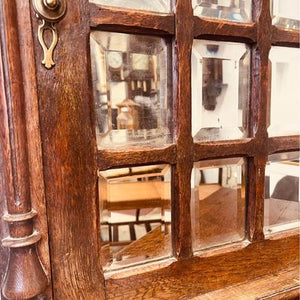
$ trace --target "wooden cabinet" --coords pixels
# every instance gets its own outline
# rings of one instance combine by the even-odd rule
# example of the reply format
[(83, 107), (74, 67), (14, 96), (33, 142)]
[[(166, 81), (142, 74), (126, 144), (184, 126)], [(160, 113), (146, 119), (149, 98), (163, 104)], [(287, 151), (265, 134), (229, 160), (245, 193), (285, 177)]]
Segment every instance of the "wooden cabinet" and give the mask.
[[(0, 91), (0, 198), (1, 227), (0, 276), (3, 299), (160, 299), (253, 299), (257, 297), (276, 299), (297, 299), (299, 292), (299, 235), (297, 226), (269, 235), (264, 230), (265, 208), (265, 167), (272, 154), (299, 152), (299, 135), (268, 136), (271, 74), (269, 55), (272, 46), (299, 48), (299, 30), (272, 25), (269, 0), (252, 0), (252, 23), (245, 17), (246, 23), (229, 20), (227, 14), (223, 19), (202, 17), (192, 13), (196, 1), (178, 0), (170, 11), (162, 3), (163, 8), (142, 10), (103, 5), (82, 0), (67, 1), (67, 13), (55, 26), (59, 39), (53, 53), (54, 66), (48, 70), (42, 63), (43, 51), (38, 39), (38, 28), (41, 22), (35, 15), (32, 1), (2, 0), (0, 14), (1, 32)], [(93, 81), (89, 34), (96, 31), (121, 33), (141, 37), (146, 42), (148, 37), (162, 40), (166, 46), (165, 65), (157, 65), (167, 71), (156, 78), (154, 62), (137, 61), (139, 57), (132, 58), (134, 67), (127, 79), (129, 99), (136, 102), (137, 89), (129, 90), (132, 83), (144, 90), (142, 97), (164, 95), (168, 114), (163, 123), (168, 130), (168, 138), (161, 143), (150, 142), (144, 143), (101, 146), (97, 142), (97, 111)], [(171, 212), (170, 230), (167, 239), (171, 246), (171, 255), (151, 262), (147, 261), (134, 266), (129, 265), (114, 272), (106, 272), (102, 266), (107, 247), (101, 241), (101, 189), (98, 185), (98, 173), (113, 169), (160, 165), (171, 166), (170, 189), (166, 203)], [(192, 133), (192, 122), (202, 121), (192, 103), (195, 88), (192, 70), (194, 40), (215, 41), (245, 45), (249, 52), (249, 62), (239, 65), (246, 81), (237, 81), (236, 90), (248, 84), (242, 97), (249, 97), (244, 111), (239, 98), (234, 95), (235, 109), (245, 116), (241, 124), (246, 129), (241, 137), (198, 139)], [(198, 216), (209, 229), (196, 231), (217, 235), (229, 219), (227, 212), (235, 209), (235, 214), (245, 214), (243, 219), (237, 221), (243, 232), (242, 239), (237, 241), (226, 239), (224, 243), (198, 251), (194, 246), (195, 210), (197, 206), (201, 211)], [(206, 72), (210, 80), (216, 80), (218, 91), (210, 90), (216, 99), (229, 90), (228, 73), (225, 69), (230, 63), (226, 57), (218, 56), (211, 58), (218, 47), (209, 45), (197, 62), (205, 65), (204, 59), (215, 66)], [(214, 161), (241, 158), (245, 161), (245, 175), (232, 192), (233, 168), (220, 172), (217, 182), (204, 181), (203, 169), (215, 166)], [(232, 193), (243, 200), (242, 205), (225, 205), (222, 201)], [(123, 78), (117, 62), (112, 61), (106, 71), (118, 74), (117, 83)], [(146, 235), (141, 241), (156, 249), (153, 230), (152, 236)], [(213, 107), (209, 106), (209, 113), (217, 113), (218, 105), (228, 101), (224, 98)], [(158, 92), (157, 82), (164, 77), (165, 92)], [(49, 28), (44, 34), (46, 45), (52, 44)], [(195, 177), (199, 181), (193, 186), (199, 189), (199, 197), (193, 198), (195, 190), (191, 186)], [(279, 161), (288, 160), (299, 167), (299, 159), (281, 157)], [(148, 127), (140, 129), (155, 130), (159, 123), (158, 118)], [(213, 217), (220, 217), (217, 226), (209, 225)], [(135, 253), (133, 244), (123, 253)], [(201, 98), (203, 82), (199, 78), (199, 94)], [(146, 73), (146, 68), (152, 68), (150, 78)], [(193, 200), (205, 202), (195, 206)], [(199, 104), (199, 112), (207, 108)], [(43, 1), (54, 6), (55, 1)], [(144, 53), (140, 49), (136, 52), (140, 56)], [(151, 187), (151, 180), (143, 182)], [(130, 60), (126, 53), (121, 58)], [(232, 62), (232, 70), (238, 66)], [(136, 42), (137, 49), (143, 44)], [(227, 164), (216, 167), (220, 170)], [(239, 122), (234, 125), (239, 130)]]

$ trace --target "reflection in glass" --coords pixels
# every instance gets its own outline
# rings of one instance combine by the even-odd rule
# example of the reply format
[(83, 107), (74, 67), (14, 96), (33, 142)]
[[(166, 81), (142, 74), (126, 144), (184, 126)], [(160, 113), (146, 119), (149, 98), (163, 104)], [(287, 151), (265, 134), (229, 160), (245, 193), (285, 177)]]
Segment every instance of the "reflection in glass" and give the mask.
[(283, 27), (289, 29), (294, 29), (299, 30), (300, 28), (300, 1), (298, 0), (272, 0), (274, 1), (270, 1), (271, 7), (271, 12), (273, 16), (273, 20), (272, 21), (273, 25), (275, 25), (279, 27)]
[(299, 179), (300, 174), (299, 161), (299, 152), (292, 152), (288, 153), (282, 153), (269, 156), (269, 160), (266, 166), (265, 177), (265, 203), (264, 207), (265, 215), (265, 221), (264, 228), (265, 234), (270, 234), (276, 232), (298, 227), (300, 226)]
[(300, 134), (300, 87), (299, 83), (300, 73), (300, 50), (296, 48), (280, 47), (272, 47), (270, 53), (269, 57), (271, 61), (271, 95), (270, 114), (269, 119), (270, 125), (268, 129), (269, 136), (278, 136)]
[(170, 2), (170, 0), (150, 0), (152, 1), (146, 0), (90, 0), (90, 3), (91, 2), (102, 5), (116, 7), (124, 8), (129, 9), (133, 9), (150, 11), (162, 13), (169, 13), (171, 9)]
[(250, 52), (245, 44), (235, 43), (219, 42), (200, 40), (194, 40), (192, 52), (192, 134), (196, 141), (208, 140), (222, 140), (243, 138), (247, 136), (248, 113)]
[(141, 145), (161, 146), (171, 141), (170, 126), (170, 107), (167, 86), (172, 80), (167, 72), (167, 46), (163, 39), (156, 37), (106, 32), (93, 31), (90, 38), (93, 87), (93, 92), (96, 115), (96, 131), (98, 147), (116, 147), (128, 145)]
[(105, 271), (113, 270), (147, 261), (165, 258), (171, 256), (171, 220), (170, 201), (171, 203), (170, 178), (171, 174), (169, 165), (151, 165), (151, 166), (124, 168), (99, 172), (99, 193), (100, 209), (101, 231), (101, 250), (102, 264)]
[(232, 21), (237, 22), (252, 22), (251, 11), (251, 6), (252, 0), (192, 0), (192, 6), (194, 10), (194, 15), (204, 17), (210, 18), (223, 19)]
[(230, 158), (223, 159), (195, 162), (192, 177), (192, 204), (191, 202), (192, 212), (193, 250), (196, 251), (211, 247), (243, 240), (245, 236), (245, 187), (244, 162), (244, 158)]

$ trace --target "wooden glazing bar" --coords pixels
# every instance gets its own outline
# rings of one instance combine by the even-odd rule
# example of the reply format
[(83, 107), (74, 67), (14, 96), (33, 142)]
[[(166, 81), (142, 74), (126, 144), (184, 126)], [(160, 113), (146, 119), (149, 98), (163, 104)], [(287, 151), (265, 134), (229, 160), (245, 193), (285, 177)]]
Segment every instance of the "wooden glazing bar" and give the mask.
[(274, 26), (272, 26), (272, 45), (290, 46), (295, 47), (300, 47), (300, 31), (296, 30), (290, 30)]
[(93, 27), (105, 28), (106, 30), (110, 30), (122, 32), (136, 33), (139, 32), (151, 34), (168, 35), (174, 35), (174, 15), (170, 14), (160, 14), (151, 12), (123, 9), (111, 7), (102, 7), (95, 4), (91, 3), (89, 4), (90, 14), (90, 26)]
[(255, 0), (253, 3), (253, 18), (257, 23), (257, 43), (253, 46), (252, 53), (251, 80), (252, 85), (251, 92), (250, 136), (253, 136), (255, 140), (255, 156), (248, 160), (248, 213), (247, 228), (248, 238), (252, 241), (257, 241), (264, 238), (263, 230), (264, 216), (264, 179), (265, 166), (267, 159), (268, 148), (267, 137), (267, 115), (269, 91), (269, 53), (271, 45), (271, 30), (270, 1)]
[(174, 131), (177, 147), (177, 163), (173, 170), (172, 179), (172, 192), (173, 200), (172, 204), (173, 218), (172, 228), (173, 238), (173, 248), (175, 256), (180, 259), (192, 256), (191, 218), (190, 205), (191, 194), (190, 181), (193, 164), (193, 140), (191, 134), (191, 51), (193, 40), (193, 12), (190, 0), (178, 0), (176, 6), (176, 13), (175, 26), (176, 30), (175, 37), (175, 44), (173, 47), (173, 52), (174, 64), (173, 69), (174, 79), (173, 83), (174, 97), (174, 122), (175, 126)]
[(171, 145), (165, 148), (155, 149), (151, 148), (147, 149), (143, 148), (127, 150), (110, 150), (112, 149), (104, 150), (98, 150), (97, 158), (97, 162), (99, 170), (106, 170), (110, 168), (134, 166), (135, 165), (145, 165), (161, 163), (176, 164), (176, 145)]
[(225, 141), (198, 143), (194, 143), (194, 162), (205, 159), (240, 156), (253, 156), (257, 150), (255, 146), (255, 141), (252, 137), (247, 139), (229, 141)]
[(227, 40), (232, 41), (253, 43), (256, 42), (257, 34), (256, 36), (257, 30), (257, 25), (254, 23), (249, 24), (245, 23), (234, 23), (229, 21), (208, 19), (200, 18), (194, 15), (194, 38), (206, 38), (222, 40)]
[(178, 261), (162, 269), (142, 274), (139, 274), (125, 278), (107, 280), (107, 299), (137, 299), (146, 298), (145, 295), (155, 295), (155, 298), (170, 299), (185, 299), (188, 290), (189, 298), (241, 282), (253, 279), (266, 274), (272, 274), (279, 271), (288, 266), (297, 266), (299, 262), (299, 235), (288, 237), (262, 241), (250, 244), (240, 249), (233, 249), (234, 251), (208, 256), (197, 256), (188, 260)]
[(269, 138), (268, 143), (269, 141), (269, 145), (268, 152), (270, 154), (281, 152), (296, 151), (300, 149), (300, 136), (298, 135), (294, 135), (296, 136), (289, 136), (273, 137)]

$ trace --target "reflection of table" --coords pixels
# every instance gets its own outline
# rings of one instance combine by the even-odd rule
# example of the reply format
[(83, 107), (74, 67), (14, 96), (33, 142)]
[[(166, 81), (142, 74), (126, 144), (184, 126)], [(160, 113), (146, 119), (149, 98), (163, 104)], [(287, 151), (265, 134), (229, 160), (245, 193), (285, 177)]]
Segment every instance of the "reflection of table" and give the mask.
[(104, 205), (104, 207), (110, 211), (122, 210), (131, 209), (154, 208), (159, 207), (166, 208), (170, 208), (170, 183), (161, 181), (140, 181), (138, 182), (114, 183), (108, 185), (106, 208)]
[[(242, 240), (244, 236), (245, 228), (245, 200), (242, 196), (240, 187), (236, 189), (226, 188), (216, 184), (204, 184), (194, 190), (192, 201), (192, 205), (196, 208), (192, 212), (192, 221), (194, 241), (194, 249), (198, 250), (235, 241)], [(198, 202), (194, 200), (198, 198)]]
[[(192, 207), (193, 233), (194, 239), (193, 244), (196, 249), (209, 247), (242, 239), (244, 237), (245, 223), (245, 201), (242, 197), (240, 188), (236, 189), (224, 188), (217, 184), (211, 185), (207, 184), (200, 187), (200, 192), (195, 188), (192, 199)], [(115, 261), (111, 267), (119, 267), (126, 264), (163, 257), (168, 257), (171, 253), (171, 234), (162, 232), (160, 225), (141, 238), (125, 246), (114, 254)], [(119, 207), (122, 202), (119, 198), (115, 207)], [(196, 197), (200, 200), (195, 201)], [(133, 201), (139, 201), (137, 198)], [(149, 183), (148, 187), (152, 186)]]

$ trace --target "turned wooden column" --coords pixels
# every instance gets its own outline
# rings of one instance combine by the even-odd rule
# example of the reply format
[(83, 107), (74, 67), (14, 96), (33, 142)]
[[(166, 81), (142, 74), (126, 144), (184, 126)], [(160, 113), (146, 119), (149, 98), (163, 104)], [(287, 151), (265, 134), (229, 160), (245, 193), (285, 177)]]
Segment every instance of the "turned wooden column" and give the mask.
[[(25, 106), (28, 95), (28, 81), (35, 77), (28, 71), (23, 69), (25, 56), (27, 52), (24, 48), (26, 44), (21, 45), (22, 37), (20, 30), (20, 23), (16, 0), (3, 0), (0, 11), (1, 29), (1, 62), (0, 67), (1, 101), (0, 105), (2, 118), (1, 123), (1, 131), (6, 137), (6, 141), (10, 145), (0, 147), (5, 159), (5, 170), (0, 173), (6, 177), (2, 179), (5, 182), (3, 196), (6, 202), (6, 211), (2, 217), (2, 221), (6, 222), (10, 233), (2, 239), (2, 246), (9, 249), (9, 258), (7, 264), (7, 269), (2, 286), (2, 295), (7, 299), (30, 299), (43, 293), (48, 285), (48, 280), (37, 252), (37, 244), (43, 235), (34, 226), (37, 213), (32, 207), (32, 200), (28, 146)], [(24, 76), (28, 76), (27, 80)]]

